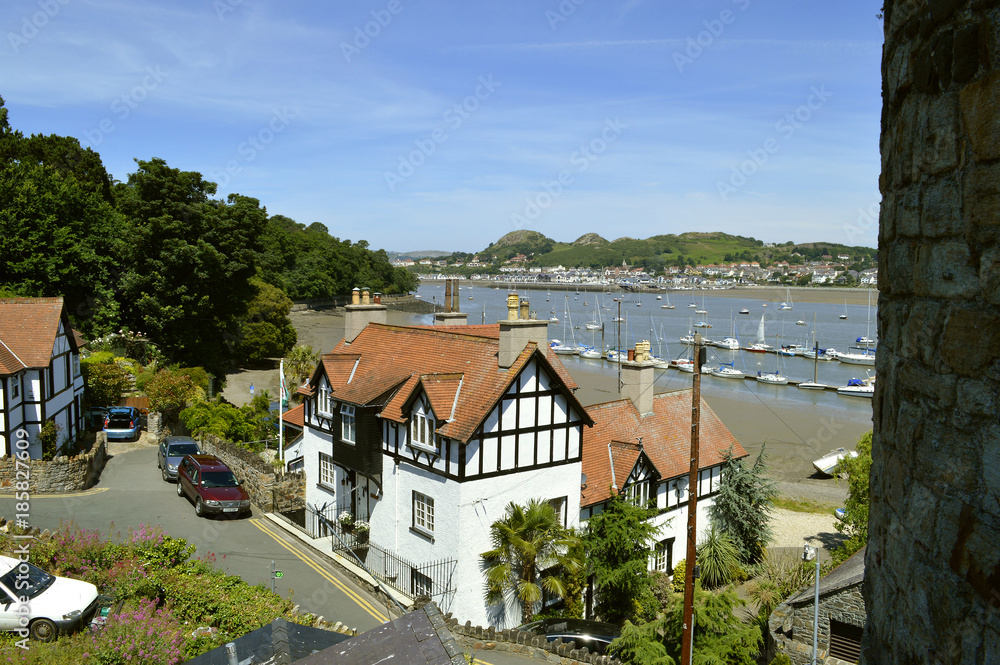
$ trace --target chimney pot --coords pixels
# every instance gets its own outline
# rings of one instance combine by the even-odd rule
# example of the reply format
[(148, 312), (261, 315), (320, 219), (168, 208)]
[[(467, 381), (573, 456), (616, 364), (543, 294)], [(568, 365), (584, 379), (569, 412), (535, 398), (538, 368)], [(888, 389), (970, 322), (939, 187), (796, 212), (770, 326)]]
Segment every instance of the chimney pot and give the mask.
[(365, 288), (362, 291), (361, 304), (366, 305), (370, 304), (370, 294), (369, 289)]
[(514, 321), (518, 319), (519, 296), (515, 293), (510, 293), (507, 298), (507, 306), (508, 310), (507, 321)]
[(375, 294), (374, 295), (374, 304), (381, 304), (381, 293), (377, 293)]
[(355, 287), (352, 291), (352, 297), (351, 304), (360, 304), (360, 292), (359, 288)]
[(520, 306), (519, 319), (526, 320), (530, 319), (530, 304), (528, 299), (520, 299)]
[(627, 354), (627, 360), (630, 361), (635, 361), (636, 359), (636, 350), (634, 349), (628, 349)]

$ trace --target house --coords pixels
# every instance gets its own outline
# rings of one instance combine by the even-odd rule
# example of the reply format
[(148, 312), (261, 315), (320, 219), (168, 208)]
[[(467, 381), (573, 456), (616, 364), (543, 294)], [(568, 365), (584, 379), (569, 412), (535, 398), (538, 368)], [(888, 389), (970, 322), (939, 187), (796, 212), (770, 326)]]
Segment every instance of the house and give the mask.
[[(819, 580), (818, 633), (817, 662), (832, 665), (856, 663), (860, 655), (861, 637), (866, 621), (865, 605), (862, 590), (865, 574), (865, 548), (863, 548)], [(772, 613), (768, 622), (767, 659), (769, 663), (779, 652), (787, 655), (793, 665), (805, 665), (811, 662), (813, 640), (816, 591), (814, 586), (810, 585), (783, 602)]]
[(82, 404), (84, 385), (79, 363), (79, 347), (82, 342), (72, 330), (61, 297), (0, 299), (0, 455), (8, 456), (27, 448), (32, 459), (42, 458), (42, 447), (38, 437), (44, 422), (52, 421), (59, 430), (59, 445), (75, 440), (83, 429)]
[[(307, 386), (298, 389), (305, 395), (301, 452), (307, 477), (307, 527), (318, 535), (331, 535), (333, 546), (360, 550), (372, 574), (414, 598), (426, 595), (462, 621), (505, 628), (519, 625), (523, 613), (515, 598), (487, 606), (480, 554), (492, 549), (490, 526), (504, 516), (507, 505), (541, 497), (551, 501), (569, 527), (577, 525), (579, 517), (582, 431), (593, 423), (574, 395), (576, 384), (548, 345), (547, 322), (528, 319), (529, 303), (508, 295), (508, 319), (492, 325), (387, 326), (385, 307), (355, 290), (352, 304), (345, 307), (345, 337), (330, 353), (324, 354)], [(465, 323), (463, 313), (438, 314), (438, 324)], [(368, 524), (362, 539), (339, 519), (344, 512), (344, 522)]]
[[(654, 503), (659, 512), (651, 521), (662, 529), (649, 568), (670, 574), (677, 560), (684, 558), (689, 496), (692, 390), (685, 389), (653, 395), (655, 363), (649, 361), (649, 341), (636, 344), (635, 360), (622, 363), (623, 399), (591, 406), (586, 409), (595, 424), (583, 434), (583, 473), (587, 476), (581, 492), (581, 522), (603, 511), (613, 494), (623, 494), (641, 503)], [(705, 401), (701, 398), (699, 428), (699, 467), (697, 522), (700, 534), (706, 532), (709, 526), (708, 513), (721, 482), (724, 456), (730, 449), (734, 458), (744, 458), (748, 454)]]

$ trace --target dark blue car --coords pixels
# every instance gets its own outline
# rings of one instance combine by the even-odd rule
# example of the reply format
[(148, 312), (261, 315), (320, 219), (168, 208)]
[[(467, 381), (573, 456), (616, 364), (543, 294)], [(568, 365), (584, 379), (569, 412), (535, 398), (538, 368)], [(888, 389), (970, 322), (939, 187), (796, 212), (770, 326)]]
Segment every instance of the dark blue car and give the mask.
[(134, 407), (109, 407), (107, 411), (103, 428), (108, 440), (138, 440), (141, 428), (141, 415), (138, 409)]

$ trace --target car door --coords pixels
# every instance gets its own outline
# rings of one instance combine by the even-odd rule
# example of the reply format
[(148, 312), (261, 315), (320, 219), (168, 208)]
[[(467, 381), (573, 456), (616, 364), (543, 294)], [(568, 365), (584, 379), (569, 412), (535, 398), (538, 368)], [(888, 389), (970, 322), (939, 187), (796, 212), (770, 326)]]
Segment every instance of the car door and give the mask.
[(0, 631), (5, 631), (14, 630), (19, 628), (19, 620), (21, 615), (17, 611), (19, 606), (12, 593), (9, 592), (4, 585), (0, 584)]
[(164, 468), (166, 465), (166, 443), (163, 439), (158, 446), (158, 468)]

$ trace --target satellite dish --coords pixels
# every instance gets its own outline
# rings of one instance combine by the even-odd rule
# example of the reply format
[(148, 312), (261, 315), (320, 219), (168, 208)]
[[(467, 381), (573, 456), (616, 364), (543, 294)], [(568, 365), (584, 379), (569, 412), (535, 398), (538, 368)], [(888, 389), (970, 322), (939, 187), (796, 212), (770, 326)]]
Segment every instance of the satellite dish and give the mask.
[(585, 473), (581, 473), (581, 487), (586, 489), (588, 477)]

